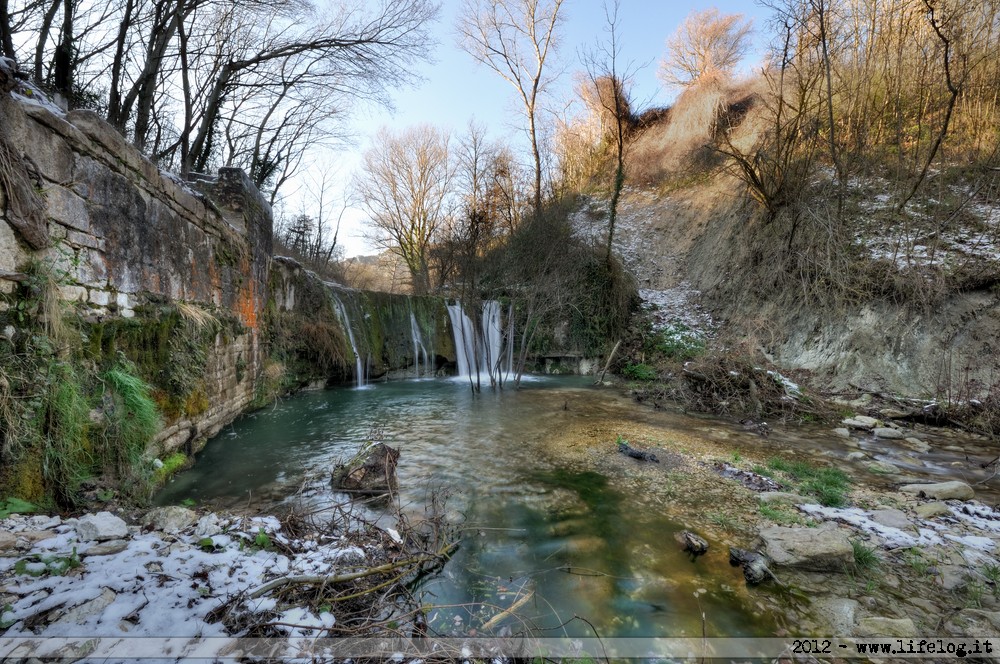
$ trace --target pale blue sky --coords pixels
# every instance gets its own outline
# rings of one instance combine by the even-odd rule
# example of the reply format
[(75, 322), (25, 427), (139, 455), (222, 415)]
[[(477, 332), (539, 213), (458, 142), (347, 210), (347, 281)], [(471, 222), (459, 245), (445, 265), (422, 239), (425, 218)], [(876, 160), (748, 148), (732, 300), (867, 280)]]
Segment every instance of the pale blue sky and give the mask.
[[(476, 63), (458, 47), (455, 26), (462, 0), (442, 0), (439, 20), (435, 30), (439, 42), (433, 50), (434, 63), (419, 67), (417, 72), (423, 79), (415, 87), (397, 91), (392, 95), (395, 109), (392, 113), (379, 108), (359, 108), (350, 130), (358, 137), (350, 148), (328, 156), (314, 167), (335, 171), (337, 184), (346, 188), (371, 137), (383, 126), (400, 128), (426, 122), (461, 134), (472, 117), (485, 126), (492, 136), (508, 138), (518, 146), (527, 147), (523, 129), (523, 117), (513, 88), (491, 70)], [(767, 12), (755, 3), (730, 0), (722, 2), (675, 2), (667, 0), (621, 0), (619, 36), (622, 42), (622, 62), (640, 68), (634, 77), (633, 98), (637, 110), (670, 104), (674, 93), (663, 89), (656, 74), (664, 49), (664, 42), (691, 11), (716, 7), (724, 13), (740, 13), (754, 19), (755, 43), (764, 44)], [(572, 92), (573, 74), (581, 70), (579, 51), (605, 35), (606, 24), (602, 0), (565, 0), (561, 14), (564, 18), (558, 52), (550, 65), (562, 73), (551, 91), (556, 101), (551, 105), (560, 109)], [(364, 240), (365, 214), (360, 209), (349, 207), (343, 218), (340, 240), (348, 256), (375, 252)], [(760, 60), (756, 53), (745, 65), (751, 68)]]

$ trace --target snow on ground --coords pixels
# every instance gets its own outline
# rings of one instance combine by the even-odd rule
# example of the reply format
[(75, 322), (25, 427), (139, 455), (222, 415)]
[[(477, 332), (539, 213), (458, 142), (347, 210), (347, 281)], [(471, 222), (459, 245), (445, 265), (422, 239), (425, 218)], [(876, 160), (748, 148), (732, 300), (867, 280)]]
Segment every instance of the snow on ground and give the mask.
[[(369, 558), (363, 550), (336, 536), (316, 536), (309, 540), (294, 540), (282, 534), (276, 518), (221, 518), (211, 515), (175, 534), (130, 528), (128, 538), (111, 542), (82, 541), (75, 519), (62, 522), (57, 518), (12, 516), (0, 524), (0, 533), (20, 538), (14, 550), (0, 551), (0, 644), (6, 639), (21, 637), (227, 636), (224, 625), (209, 620), (210, 611), (275, 577), (287, 575), (326, 575), (359, 567)], [(285, 631), (298, 636), (310, 636), (312, 629), (332, 626), (334, 616), (302, 608), (284, 611), (282, 621), (294, 624)], [(274, 599), (240, 599), (236, 605), (245, 612), (258, 613), (275, 610)], [(274, 549), (273, 543), (288, 544), (281, 549), (298, 552), (288, 555)], [(41, 531), (49, 537), (33, 541)]]
[[(640, 285), (639, 293), (643, 308), (648, 313), (655, 330), (686, 328), (702, 338), (711, 337), (719, 325), (706, 310), (697, 303), (701, 293), (689, 283), (678, 279), (680, 256), (672, 254), (661, 237), (657, 224), (662, 223), (662, 207), (668, 199), (660, 199), (651, 193), (627, 188), (619, 207), (613, 246), (626, 268)], [(606, 200), (591, 199), (571, 219), (576, 235), (597, 244), (606, 242), (608, 217)]]

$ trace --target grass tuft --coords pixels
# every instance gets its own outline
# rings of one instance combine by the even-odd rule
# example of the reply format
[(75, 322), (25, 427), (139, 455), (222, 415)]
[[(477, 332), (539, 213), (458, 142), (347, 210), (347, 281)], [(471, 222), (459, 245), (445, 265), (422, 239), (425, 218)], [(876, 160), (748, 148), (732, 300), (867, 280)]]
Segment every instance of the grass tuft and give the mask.
[(107, 427), (102, 454), (103, 463), (113, 468), (121, 478), (132, 476), (140, 466), (147, 446), (160, 429), (160, 419), (158, 410), (150, 395), (150, 387), (136, 375), (134, 367), (122, 361), (115, 367), (103, 373), (101, 377), (107, 387), (105, 411)]
[(860, 570), (867, 571), (872, 571), (878, 569), (882, 563), (881, 558), (876, 551), (874, 547), (869, 546), (858, 540), (851, 540), (854, 557), (855, 566)]

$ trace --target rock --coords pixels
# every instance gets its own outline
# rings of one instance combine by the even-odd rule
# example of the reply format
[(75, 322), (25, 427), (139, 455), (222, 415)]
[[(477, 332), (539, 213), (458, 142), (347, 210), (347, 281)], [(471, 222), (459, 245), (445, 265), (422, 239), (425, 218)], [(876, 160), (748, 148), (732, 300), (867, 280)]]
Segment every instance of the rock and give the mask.
[(928, 519), (938, 516), (950, 513), (950, 510), (946, 504), (942, 502), (931, 502), (918, 505), (915, 509), (916, 514), (921, 518)]
[(128, 542), (122, 538), (115, 540), (110, 540), (92, 546), (79, 555), (86, 557), (111, 555), (119, 553), (125, 550), (128, 546)]
[(877, 523), (886, 526), (903, 530), (907, 530), (912, 529), (913, 525), (909, 520), (905, 513), (897, 509), (879, 509), (871, 513), (871, 519)]
[[(955, 637), (982, 637), (997, 638), (1000, 634), (1000, 612), (988, 611), (977, 609), (963, 609), (949, 618), (943, 627), (946, 633)], [(997, 661), (993, 659), (989, 661)]]
[(902, 486), (899, 490), (904, 493), (908, 493), (939, 500), (948, 500), (952, 499), (963, 500), (971, 500), (974, 496), (974, 490), (967, 484), (958, 480), (931, 484), (913, 484)]
[(197, 523), (194, 530), (194, 536), (199, 539), (212, 536), (221, 532), (222, 528), (221, 521), (217, 515), (211, 513), (203, 516)]
[(96, 514), (87, 514), (79, 518), (75, 526), (78, 537), (83, 541), (93, 540), (100, 541), (125, 538), (128, 533), (127, 524), (120, 518), (104, 510)]
[(903, 440), (908, 446), (918, 452), (928, 452), (931, 448), (929, 444), (917, 438), (913, 437), (908, 437)]
[(852, 546), (845, 532), (841, 531), (834, 523), (828, 522), (817, 528), (793, 528), (774, 526), (763, 529), (760, 533), (765, 554), (776, 565), (811, 571), (825, 571), (840, 572), (853, 563), (854, 555)]
[(808, 503), (811, 500), (798, 494), (787, 492), (774, 491), (772, 492), (764, 492), (758, 494), (758, 499), (761, 504), (775, 504), (796, 505)]
[(4, 531), (0, 531), (0, 552), (10, 551), (15, 549), (17, 538), (15, 535)]
[(193, 510), (179, 506), (166, 506), (151, 510), (145, 515), (144, 523), (161, 532), (175, 534), (183, 530), (196, 521), (197, 515)]
[(848, 439), (851, 437), (850, 430), (846, 428), (836, 428), (832, 430), (834, 434), (840, 437)]
[(940, 565), (937, 569), (940, 584), (943, 589), (949, 591), (954, 590), (965, 584), (968, 578), (967, 570), (964, 566), (956, 565)]
[(855, 451), (847, 454), (847, 460), (852, 461), (856, 461), (861, 460), (867, 458), (867, 454), (863, 452), (859, 451)]
[(866, 416), (853, 416), (855, 417), (845, 419), (841, 422), (845, 427), (864, 430), (871, 430), (880, 425), (880, 421), (874, 418)]
[(352, 459), (345, 463), (338, 463), (333, 470), (332, 483), (334, 488), (343, 491), (367, 494), (384, 494), (394, 492), (397, 486), (396, 467), (399, 456), (399, 451), (383, 443), (374, 443), (370, 442), (363, 445), (361, 449)]
[(882, 617), (868, 617), (860, 620), (855, 627), (854, 636), (876, 638), (907, 638), (916, 636), (916, 627), (911, 619), (907, 618), (897, 619)]
[(877, 427), (872, 431), (876, 437), (884, 439), (895, 439), (902, 440), (906, 438), (906, 434), (899, 430), (887, 427)]
[(867, 464), (867, 469), (871, 472), (878, 474), (897, 474), (899, 471), (895, 465), (884, 461), (879, 461), (875, 460)]
[(707, 552), (708, 548), (708, 544), (706, 540), (695, 534), (690, 531), (685, 530), (675, 534), (675, 537), (682, 546), (685, 551), (689, 552), (695, 556), (701, 555)]
[(75, 625), (84, 621), (88, 618), (101, 613), (111, 605), (115, 600), (117, 596), (115, 592), (105, 587), (99, 596), (67, 611), (54, 622), (54, 624), (69, 625)]
[(845, 598), (832, 597), (834, 598), (822, 598), (813, 602), (812, 607), (813, 613), (826, 628), (822, 633), (825, 635), (842, 637), (850, 634), (854, 626), (856, 613), (860, 605), (856, 600)]
[(623, 454), (632, 458), (644, 461), (649, 461), (659, 463), (659, 460), (656, 455), (650, 452), (636, 449), (632, 447), (626, 442), (618, 442), (618, 451)]

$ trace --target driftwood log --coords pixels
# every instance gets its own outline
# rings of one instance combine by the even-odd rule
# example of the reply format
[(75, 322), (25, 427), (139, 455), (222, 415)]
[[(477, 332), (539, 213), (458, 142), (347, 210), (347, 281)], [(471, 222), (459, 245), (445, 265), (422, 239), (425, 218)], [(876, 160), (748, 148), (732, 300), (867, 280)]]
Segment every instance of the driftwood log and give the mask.
[(707, 552), (709, 546), (706, 540), (688, 530), (685, 530), (675, 534), (677, 541), (682, 545), (684, 550), (695, 556), (701, 555)]
[(626, 442), (618, 442), (618, 448), (619, 452), (633, 458), (644, 461), (649, 461), (659, 463), (659, 459), (653, 453), (636, 449), (632, 447)]
[(751, 585), (756, 585), (769, 578), (782, 585), (767, 565), (767, 560), (765, 556), (757, 552), (730, 547), (730, 564), (733, 566), (741, 566), (747, 583)]

